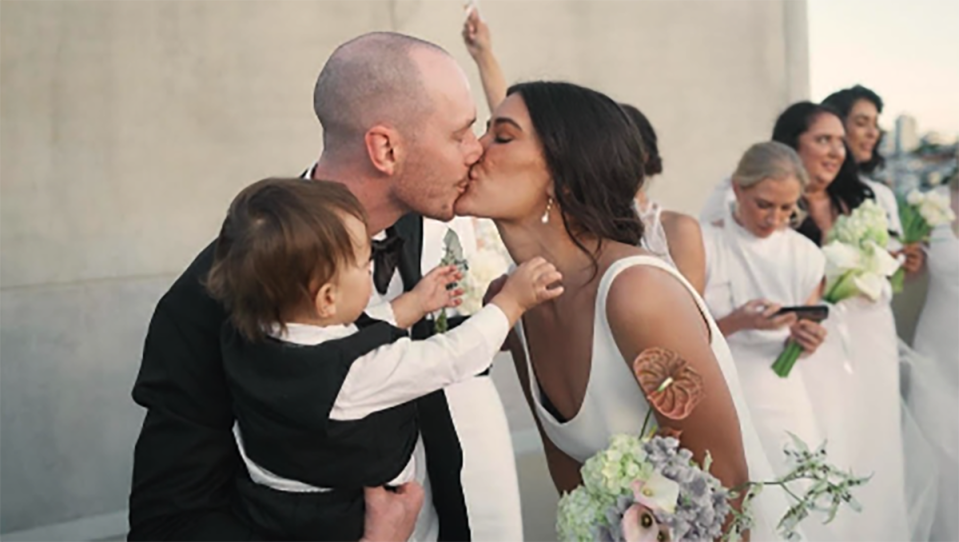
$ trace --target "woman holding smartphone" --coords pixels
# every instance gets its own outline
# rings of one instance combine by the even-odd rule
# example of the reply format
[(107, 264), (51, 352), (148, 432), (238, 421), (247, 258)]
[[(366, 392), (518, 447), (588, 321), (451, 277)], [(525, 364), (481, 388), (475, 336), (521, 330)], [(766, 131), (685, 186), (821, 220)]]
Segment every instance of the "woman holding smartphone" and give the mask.
[(706, 255), (706, 285), (704, 298), (732, 352), (747, 402), (767, 455), (780, 476), (789, 469), (782, 447), (790, 441), (788, 431), (817, 446), (822, 439), (802, 376), (796, 371), (787, 378), (778, 377), (771, 367), (789, 339), (795, 340), (808, 352), (815, 352), (826, 336), (826, 330), (815, 321), (799, 317), (796, 311), (779, 312), (782, 306), (815, 305), (819, 300), (824, 273), (824, 257), (815, 244), (790, 228), (790, 222), (808, 178), (798, 154), (787, 146), (773, 141), (755, 144), (744, 154), (731, 178), (737, 201), (720, 222), (702, 226)]

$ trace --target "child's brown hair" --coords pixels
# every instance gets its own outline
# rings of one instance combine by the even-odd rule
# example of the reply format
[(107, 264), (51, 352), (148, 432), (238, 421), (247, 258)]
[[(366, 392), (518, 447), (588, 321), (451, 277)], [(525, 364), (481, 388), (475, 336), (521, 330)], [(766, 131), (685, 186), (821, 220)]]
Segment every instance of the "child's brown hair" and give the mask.
[(269, 178), (255, 183), (240, 192), (231, 204), (216, 243), (214, 261), (206, 280), (206, 287), (212, 296), (225, 305), (237, 330), (250, 341), (261, 340), (269, 326), (284, 323), (284, 317), (303, 307), (311, 307), (318, 288), (333, 279), (339, 266), (355, 262), (354, 243), (342, 220), (342, 214), (352, 215), (366, 224), (367, 218), (362, 205), (344, 185), (335, 182), (285, 178)]

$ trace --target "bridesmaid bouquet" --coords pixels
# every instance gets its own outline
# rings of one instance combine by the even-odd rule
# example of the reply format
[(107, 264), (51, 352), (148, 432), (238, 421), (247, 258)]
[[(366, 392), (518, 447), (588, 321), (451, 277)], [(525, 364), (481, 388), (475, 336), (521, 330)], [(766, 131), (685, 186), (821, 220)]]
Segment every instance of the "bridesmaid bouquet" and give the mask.
[[(889, 242), (888, 221), (885, 211), (874, 200), (867, 200), (849, 215), (840, 216), (827, 238), (829, 242), (822, 249), (826, 262), (826, 285), (822, 301), (836, 305), (842, 300), (862, 295), (875, 302), (880, 298), (884, 285), (900, 268), (900, 261), (892, 257), (885, 248)], [(802, 347), (791, 339), (772, 365), (773, 371), (780, 377), (787, 378), (802, 352)]]
[[(928, 242), (932, 230), (938, 226), (951, 223), (956, 217), (950, 206), (949, 196), (932, 192), (922, 192), (914, 188), (904, 199), (900, 197), (898, 208), (903, 231), (900, 240), (903, 244), (924, 243)], [(891, 279), (894, 291), (898, 293), (903, 288), (904, 272), (900, 268)]]
[[(753, 525), (750, 504), (765, 486), (781, 486), (796, 502), (777, 525), (781, 535), (790, 540), (798, 539), (797, 525), (813, 511), (828, 512), (827, 522), (832, 520), (843, 502), (858, 510), (859, 506), (849, 490), (865, 483), (867, 479), (854, 477), (825, 463), (824, 448), (811, 452), (802, 441), (791, 435), (796, 448), (786, 450), (794, 469), (780, 479), (767, 482), (751, 482), (732, 490), (727, 489), (709, 472), (711, 459), (708, 453), (702, 465), (696, 464), (690, 451), (679, 446), (678, 432), (667, 430), (647, 433), (646, 427), (653, 409), (666, 418), (680, 420), (687, 417), (703, 397), (703, 380), (682, 358), (668, 350), (653, 348), (642, 352), (633, 363), (635, 374), (651, 408), (638, 435), (617, 434), (611, 437), (609, 446), (587, 460), (581, 470), (583, 484), (560, 498), (557, 525), (560, 541), (594, 541), (663, 542), (675, 540), (736, 540)], [(808, 480), (808, 490), (800, 496), (786, 485), (797, 480)], [(741, 496), (743, 500), (741, 513), (730, 505)]]

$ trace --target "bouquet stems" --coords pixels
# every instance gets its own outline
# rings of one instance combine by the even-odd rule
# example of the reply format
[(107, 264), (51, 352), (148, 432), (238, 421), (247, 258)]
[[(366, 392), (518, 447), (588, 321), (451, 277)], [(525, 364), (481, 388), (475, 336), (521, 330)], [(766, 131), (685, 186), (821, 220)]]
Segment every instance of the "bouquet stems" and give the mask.
[(893, 293), (896, 294), (901, 293), (904, 287), (905, 272), (903, 268), (901, 267), (889, 278)]
[(444, 307), (435, 321), (434, 326), (434, 333), (441, 334), (447, 332), (449, 328), (447, 313)]
[(789, 375), (793, 367), (803, 352), (803, 348), (793, 340), (789, 340), (783, 351), (777, 358), (772, 366), (773, 371), (780, 377), (785, 378)]

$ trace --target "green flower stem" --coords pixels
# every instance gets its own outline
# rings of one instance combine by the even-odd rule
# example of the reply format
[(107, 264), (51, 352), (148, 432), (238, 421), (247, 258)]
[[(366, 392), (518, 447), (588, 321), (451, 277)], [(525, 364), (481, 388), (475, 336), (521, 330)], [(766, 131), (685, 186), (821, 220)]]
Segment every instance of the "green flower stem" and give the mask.
[(445, 308), (441, 310), (441, 311), (434, 324), (434, 331), (438, 334), (445, 333), (449, 329), (448, 319)]
[(772, 366), (773, 371), (780, 377), (784, 378), (788, 377), (792, 369), (802, 353), (804, 349), (796, 342), (790, 339), (783, 351), (777, 358)]

